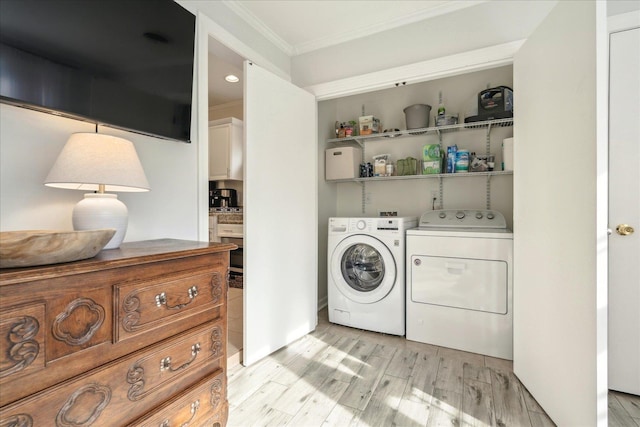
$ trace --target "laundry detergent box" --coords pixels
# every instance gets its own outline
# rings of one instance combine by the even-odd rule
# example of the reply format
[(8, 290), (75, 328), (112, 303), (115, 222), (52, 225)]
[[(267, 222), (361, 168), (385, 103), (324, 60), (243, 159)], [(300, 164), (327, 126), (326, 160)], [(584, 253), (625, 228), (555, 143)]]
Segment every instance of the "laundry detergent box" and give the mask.
[(441, 173), (442, 156), (441, 155), (440, 144), (428, 144), (423, 147), (422, 174), (437, 174)]

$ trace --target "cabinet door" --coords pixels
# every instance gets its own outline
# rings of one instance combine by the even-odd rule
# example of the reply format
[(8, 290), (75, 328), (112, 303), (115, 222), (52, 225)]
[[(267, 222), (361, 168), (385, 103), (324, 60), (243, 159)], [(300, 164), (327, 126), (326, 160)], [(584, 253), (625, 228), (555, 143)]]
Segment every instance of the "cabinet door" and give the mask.
[(230, 152), (231, 124), (226, 124), (224, 125), (214, 126), (209, 128), (209, 179), (214, 180), (229, 179), (230, 167)]
[(229, 151), (228, 179), (237, 180), (243, 180), (243, 158), (244, 144), (243, 125), (241, 121), (236, 121), (235, 118), (230, 126)]
[[(601, 169), (602, 147), (606, 147), (606, 107), (606, 62), (606, 6), (604, 2), (560, 1), (528, 38), (514, 58), (514, 92), (517, 96), (514, 126), (514, 364), (514, 372), (557, 425), (566, 426), (606, 425), (607, 403), (606, 374), (606, 297), (606, 277), (602, 283), (600, 254), (604, 254), (606, 267), (606, 222), (602, 223), (600, 210), (596, 205), (602, 198), (600, 178), (607, 173)], [(544, 166), (538, 161), (543, 154)]]
[(245, 227), (244, 250), (244, 278), (245, 282), (244, 303), (244, 365), (251, 364), (313, 330), (317, 322), (317, 158), (316, 102), (313, 95), (255, 65), (245, 64), (245, 160), (244, 203)]

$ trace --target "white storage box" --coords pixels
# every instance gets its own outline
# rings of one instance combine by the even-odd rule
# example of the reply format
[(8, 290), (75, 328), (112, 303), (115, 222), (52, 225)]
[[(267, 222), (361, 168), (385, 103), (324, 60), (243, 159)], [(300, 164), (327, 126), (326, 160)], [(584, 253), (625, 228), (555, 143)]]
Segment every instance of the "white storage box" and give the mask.
[(350, 179), (359, 177), (359, 166), (362, 160), (362, 149), (355, 147), (339, 147), (326, 150), (325, 163), (325, 180)]

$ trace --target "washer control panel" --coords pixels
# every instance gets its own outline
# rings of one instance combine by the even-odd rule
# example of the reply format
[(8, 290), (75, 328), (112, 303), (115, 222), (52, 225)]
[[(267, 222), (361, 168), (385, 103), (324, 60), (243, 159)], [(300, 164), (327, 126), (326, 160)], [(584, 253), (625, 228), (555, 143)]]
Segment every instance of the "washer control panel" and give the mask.
[(443, 210), (438, 210), (428, 211), (420, 217), (419, 227), (474, 228), (505, 229), (507, 228), (505, 217), (500, 212), (491, 210), (464, 210), (447, 209)]
[(352, 231), (370, 231), (373, 227), (373, 221), (370, 219), (366, 219), (364, 218), (360, 219), (352, 218), (350, 222), (350, 225), (349, 230)]
[(417, 217), (365, 217), (361, 218), (357, 217), (333, 217), (329, 219), (329, 234), (361, 233), (366, 234), (387, 233), (391, 233), (395, 234), (402, 233), (407, 229), (417, 227)]

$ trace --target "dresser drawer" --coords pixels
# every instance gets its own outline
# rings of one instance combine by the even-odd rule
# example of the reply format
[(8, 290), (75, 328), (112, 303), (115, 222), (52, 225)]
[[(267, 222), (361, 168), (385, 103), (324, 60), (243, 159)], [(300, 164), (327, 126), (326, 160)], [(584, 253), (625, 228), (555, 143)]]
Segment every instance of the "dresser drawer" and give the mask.
[(221, 306), (225, 299), (227, 272), (226, 267), (222, 266), (212, 271), (211, 269), (198, 272), (192, 272), (160, 277), (147, 281), (129, 283), (116, 286), (117, 332), (116, 342), (132, 339), (144, 333), (155, 330), (161, 330), (169, 322), (173, 322), (196, 315), (217, 306)]
[(45, 368), (45, 359), (44, 355), (45, 345), (44, 333), (45, 319), (45, 303), (35, 303), (27, 306), (4, 311), (0, 315), (0, 386), (10, 381), (17, 380), (31, 374), (37, 374)]
[(132, 426), (155, 427), (194, 426), (220, 426), (226, 425), (228, 410), (228, 403), (226, 399), (226, 376), (224, 371), (219, 371), (208, 377), (144, 417), (129, 425)]
[(131, 422), (182, 390), (186, 390), (202, 378), (224, 370), (224, 352), (226, 336), (224, 319), (198, 327), (189, 333), (166, 340), (66, 382), (2, 408), (0, 418), (0, 425), (10, 425), (21, 420), (30, 421), (25, 425), (40, 426), (110, 426), (123, 425)]
[[(208, 322), (225, 316), (227, 253), (213, 253), (104, 270), (75, 273), (68, 276), (43, 278), (41, 274), (33, 274), (32, 279), (18, 284), (0, 285), (0, 388), (0, 406), (7, 405), (74, 376), (87, 372), (103, 364)], [(153, 300), (148, 305), (166, 317), (154, 317), (147, 310), (146, 297), (153, 299), (155, 294), (163, 292), (172, 298), (195, 285), (199, 292), (191, 304), (172, 310), (156, 306)], [(123, 324), (131, 325), (130, 330), (119, 334)], [(118, 299), (118, 293), (125, 290), (127, 294)], [(135, 285), (144, 291), (136, 294)], [(143, 290), (153, 288), (150, 296)], [(121, 300), (128, 302), (126, 308), (120, 304)], [(75, 266), (72, 262), (64, 267)], [(176, 301), (168, 299), (170, 305)]]
[[(2, 370), (0, 376), (0, 404), (4, 405), (36, 392), (63, 379), (89, 370), (96, 367), (102, 356), (102, 362), (109, 360), (104, 358), (110, 350), (113, 339), (112, 292), (109, 287), (89, 288), (82, 290), (67, 289), (59, 291), (55, 298), (44, 300), (36, 296), (30, 302), (22, 301), (15, 307), (1, 296), (0, 321), (0, 365)], [(56, 280), (50, 280), (54, 283), (40, 282), (41, 286), (46, 289), (57, 288)], [(92, 281), (97, 275), (86, 275)]]

